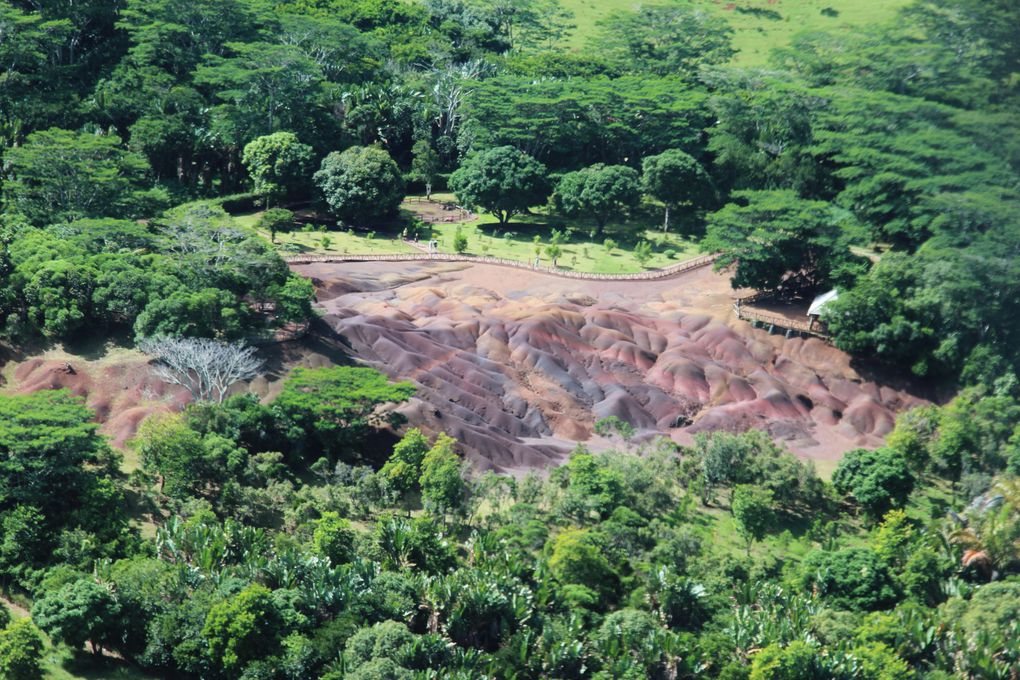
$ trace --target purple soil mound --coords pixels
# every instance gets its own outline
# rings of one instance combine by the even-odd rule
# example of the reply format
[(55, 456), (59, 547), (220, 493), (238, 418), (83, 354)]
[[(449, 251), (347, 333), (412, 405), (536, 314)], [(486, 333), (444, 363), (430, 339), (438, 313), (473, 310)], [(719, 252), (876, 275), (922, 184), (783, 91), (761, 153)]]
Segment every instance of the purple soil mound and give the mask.
[(469, 457), (481, 468), (514, 470), (557, 463), (573, 442), (589, 440), (595, 420), (616, 415), (647, 435), (660, 432), (686, 442), (694, 432), (763, 428), (806, 457), (833, 458), (856, 446), (877, 446), (892, 427), (896, 411), (918, 402), (914, 396), (865, 381), (852, 369), (847, 356), (818, 339), (783, 339), (730, 319), (727, 307), (732, 296), (727, 279), (704, 268), (674, 280), (636, 283), (581, 282), (482, 265), (436, 268), (425, 265), (363, 263), (295, 267), (315, 280), (325, 323), (346, 341), (354, 356), (396, 378), (411, 380), (418, 388), (417, 397), (402, 409), (412, 423), (434, 431), (443, 430), (460, 441)]

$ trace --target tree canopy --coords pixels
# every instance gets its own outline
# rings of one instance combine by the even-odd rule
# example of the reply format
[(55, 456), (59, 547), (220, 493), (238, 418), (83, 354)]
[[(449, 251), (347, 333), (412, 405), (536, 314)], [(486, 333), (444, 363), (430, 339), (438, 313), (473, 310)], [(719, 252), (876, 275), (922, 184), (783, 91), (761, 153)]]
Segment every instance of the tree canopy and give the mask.
[(548, 195), (548, 189), (544, 166), (529, 155), (511, 146), (493, 148), (470, 157), (465, 162), (450, 178), (450, 188), (465, 205), (481, 208), (495, 215), (501, 224), (507, 223), (512, 217), (545, 200)]

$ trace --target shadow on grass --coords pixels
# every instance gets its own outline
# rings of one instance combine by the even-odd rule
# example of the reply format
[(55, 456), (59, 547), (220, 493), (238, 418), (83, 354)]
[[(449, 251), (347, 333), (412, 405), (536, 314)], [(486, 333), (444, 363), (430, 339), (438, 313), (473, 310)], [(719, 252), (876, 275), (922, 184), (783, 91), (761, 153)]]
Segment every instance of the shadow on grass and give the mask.
[[(154, 677), (146, 674), (124, 661), (108, 657), (101, 657), (83, 652), (75, 653), (65, 649), (55, 650), (60, 657), (53, 666), (66, 674), (70, 678), (85, 680), (149, 680)], [(49, 674), (45, 676), (60, 678), (60, 675)]]

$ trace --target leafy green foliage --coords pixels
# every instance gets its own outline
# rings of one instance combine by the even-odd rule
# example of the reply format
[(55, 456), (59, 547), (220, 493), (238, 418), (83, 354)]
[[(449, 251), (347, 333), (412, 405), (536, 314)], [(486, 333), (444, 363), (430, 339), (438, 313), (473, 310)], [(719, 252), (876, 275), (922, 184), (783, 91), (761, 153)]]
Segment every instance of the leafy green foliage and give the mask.
[(833, 485), (838, 492), (852, 496), (853, 500), (866, 512), (875, 518), (883, 516), (888, 510), (904, 505), (913, 489), (915, 480), (909, 469), (905, 458), (895, 450), (885, 449), (872, 450), (862, 449), (855, 449), (844, 456), (833, 475)]
[(644, 191), (667, 206), (662, 231), (669, 231), (670, 210), (682, 206), (687, 206), (693, 211), (709, 206), (715, 197), (715, 191), (710, 178), (704, 168), (694, 157), (679, 149), (669, 149), (658, 155), (645, 157), (642, 163), (642, 179)]
[(382, 468), (380, 473), (389, 480), (389, 483), (402, 492), (406, 493), (417, 487), (421, 473), (422, 463), (430, 447), (428, 440), (418, 428), (412, 428), (406, 432), (399, 442), (395, 445), (392, 453)]
[(738, 531), (747, 543), (749, 549), (753, 541), (761, 540), (771, 527), (774, 521), (774, 501), (771, 491), (750, 485), (736, 485), (733, 490), (731, 502), (731, 509)]
[(92, 420), (93, 414), (82, 402), (65, 391), (45, 391), (29, 395), (0, 396), (0, 450), (3, 454), (0, 464), (0, 509), (9, 510), (20, 505), (35, 507), (42, 511), (50, 521), (58, 522), (72, 512), (88, 490), (90, 476), (85, 466), (97, 465), (107, 452), (106, 444), (96, 433), (97, 426)]
[(472, 151), (481, 151), (504, 145), (511, 145), (528, 153), (553, 169), (573, 170), (599, 163), (618, 164), (635, 163), (637, 159), (673, 148), (682, 148), (696, 155), (702, 145), (702, 130), (709, 125), (705, 104), (708, 94), (676, 77), (651, 78), (636, 76), (586, 78), (582, 88), (569, 78), (536, 78), (526, 75), (488, 78), (472, 85), (465, 95), (464, 118), (460, 135)]
[(95, 652), (101, 650), (116, 638), (120, 605), (108, 588), (89, 580), (81, 579), (67, 584), (58, 590), (38, 600), (32, 608), (32, 618), (51, 637), (67, 644), (73, 648), (81, 648), (87, 641)]
[(280, 616), (269, 590), (257, 585), (251, 585), (236, 595), (213, 606), (206, 619), (202, 634), (208, 644), (210, 657), (232, 675), (238, 675), (248, 661), (272, 653), (278, 648), (282, 636)]
[(295, 134), (287, 132), (278, 132), (273, 134), (257, 138), (248, 143), (244, 148), (242, 160), (252, 180), (255, 192), (264, 197), (268, 206), (270, 200), (277, 200), (299, 192), (307, 181), (313, 152), (310, 146), (301, 143)]
[(768, 192), (739, 192), (733, 195), (740, 202), (732, 203), (709, 215), (705, 247), (721, 253), (716, 267), (734, 266), (733, 286), (778, 291), (791, 295), (837, 284), (850, 285), (864, 270), (863, 262), (849, 251), (852, 228), (848, 230), (847, 219), (824, 202), (800, 199), (791, 191), (772, 191)]
[(396, 164), (385, 150), (369, 147), (353, 147), (341, 152), (333, 152), (325, 158), (319, 171), (315, 173), (314, 178), (332, 212), (343, 221), (355, 223), (367, 223), (374, 219), (390, 217), (395, 213), (403, 197), (403, 179)]
[(463, 477), (463, 463), (454, 450), (455, 440), (442, 433), (421, 460), (421, 474), (419, 481), (423, 502), (426, 509), (441, 515), (459, 510), (466, 499), (466, 488)]
[(808, 555), (800, 568), (800, 584), (804, 587), (817, 589), (819, 594), (838, 608), (869, 611), (888, 607), (897, 601), (899, 593), (886, 564), (871, 550), (864, 548), (847, 548), (832, 552), (819, 550)]
[(22, 619), (8, 625), (0, 631), (0, 674), (11, 680), (37, 680), (42, 677), (41, 662), (43, 655), (43, 637), (38, 629), (29, 619)]
[(393, 417), (376, 414), (376, 408), (383, 404), (403, 401), (413, 396), (414, 388), (407, 382), (391, 383), (380, 372), (367, 368), (336, 366), (316, 369), (295, 368), (271, 408), (285, 437), (301, 452), (323, 452), (335, 458), (359, 441), (374, 423), (381, 423)]
[(416, 181), (422, 182), (425, 186), (426, 192), (426, 198), (431, 198), (433, 186), (442, 168), (441, 159), (429, 141), (423, 139), (417, 141), (412, 148), (413, 157), (411, 167), (411, 177)]
[(450, 178), (450, 188), (465, 205), (482, 208), (496, 216), (501, 224), (505, 224), (515, 215), (545, 200), (548, 191), (544, 166), (528, 155), (510, 146), (494, 148), (468, 157), (463, 164)]
[(619, 61), (626, 68), (636, 71), (664, 74), (682, 73), (693, 75), (701, 65), (716, 64), (726, 62), (734, 53), (730, 41), (732, 31), (725, 19), (688, 4), (670, 5), (642, 5), (633, 11), (613, 13), (601, 22), (603, 45), (609, 57)]
[(593, 218), (601, 229), (609, 221), (626, 215), (638, 205), (641, 196), (638, 172), (626, 166), (615, 166), (595, 165), (584, 169), (564, 175), (560, 180), (553, 197), (553, 202), (562, 213), (569, 216), (584, 216)]
[(356, 555), (354, 543), (355, 534), (349, 521), (341, 518), (336, 512), (326, 512), (316, 523), (312, 538), (312, 542), (317, 553), (330, 559), (333, 564), (342, 564), (352, 561)]
[(38, 226), (93, 217), (137, 217), (147, 214), (167, 200), (165, 194), (148, 189), (144, 180), (149, 166), (143, 157), (123, 149), (120, 138), (72, 132), (55, 128), (30, 134), (24, 145), (10, 149), (5, 158), (4, 198), (9, 210), (21, 213)]
[[(60, 393), (0, 398), (0, 586), (34, 602), (39, 625), (74, 646), (89, 641), (155, 676), (188, 678), (783, 678), (1013, 677), (1017, 674), (1020, 511), (1018, 415), (1018, 80), (1017, 7), (1007, 0), (915, 0), (889, 25), (798, 35), (761, 70), (727, 67), (735, 47), (726, 20), (775, 19), (772, 9), (671, 3), (612, 13), (600, 43), (568, 52), (559, 46), (569, 19), (556, 0), (356, 0), (28, 1), (0, 2), (0, 147), (4, 168), (0, 309), (7, 338), (64, 341), (105, 332), (247, 338), (310, 319), (311, 283), (291, 275), (269, 246), (214, 207), (309, 198), (308, 168), (327, 162), (326, 201), (347, 221), (389, 219), (401, 199), (401, 172), (430, 191), (444, 171), (461, 166), (458, 198), (508, 219), (546, 204), (546, 168), (577, 183), (578, 217), (636, 215), (631, 168), (642, 168), (642, 189), (694, 233), (707, 209), (710, 239), (743, 283), (802, 297), (813, 287), (837, 286), (840, 294), (823, 319), (839, 348), (929, 377), (938, 395), (969, 385), (953, 402), (903, 415), (882, 451), (848, 455), (830, 486), (760, 432), (700, 435), (690, 447), (623, 437), (622, 451), (580, 451), (547, 476), (468, 475), (452, 441), (410, 433), (378, 472), (377, 440), (364, 438), (410, 390), (378, 377), (299, 373), (275, 404), (243, 396), (146, 425), (137, 443), (142, 469), (125, 479), (81, 404)], [(0, 676), (36, 678), (43, 643), (30, 623), (0, 629)], [(536, 234), (535, 255), (553, 259), (566, 244), (555, 234)], [(614, 234), (605, 250), (633, 247), (642, 259), (653, 245)], [(128, 510), (157, 523), (153, 540), (128, 524)], [(260, 224), (273, 235), (295, 219), (277, 211)], [(739, 550), (734, 528), (761, 539), (751, 555)], [(217, 198), (160, 215), (170, 196), (177, 202)], [(606, 181), (584, 195), (593, 165)], [(772, 507), (778, 532), (757, 532)]]
[(306, 320), (311, 313), (309, 285), (291, 275), (278, 255), (252, 232), (236, 228), (221, 210), (199, 204), (178, 208), (148, 227), (120, 220), (82, 220), (61, 228), (59, 234), (51, 229), (26, 229), (9, 248), (11, 271), (8, 279), (13, 300), (6, 312), (7, 333), (17, 336), (41, 335), (54, 339), (68, 339), (88, 328), (132, 328), (141, 336), (159, 335), (218, 336), (233, 338), (263, 328)]

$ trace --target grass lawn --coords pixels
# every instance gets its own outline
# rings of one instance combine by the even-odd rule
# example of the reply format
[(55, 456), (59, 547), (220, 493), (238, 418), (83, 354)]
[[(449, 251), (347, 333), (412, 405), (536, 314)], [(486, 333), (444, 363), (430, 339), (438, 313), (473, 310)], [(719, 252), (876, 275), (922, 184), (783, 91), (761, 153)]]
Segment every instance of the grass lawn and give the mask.
[[(764, 66), (771, 49), (788, 45), (791, 38), (797, 32), (822, 30), (843, 31), (866, 25), (878, 24), (893, 18), (897, 10), (906, 4), (906, 0), (736, 0), (730, 3), (716, 0), (690, 0), (695, 4), (722, 14), (734, 28), (734, 45), (739, 50), (733, 61), (736, 66)], [(577, 27), (567, 39), (569, 47), (580, 48), (598, 32), (597, 22), (614, 11), (630, 9), (640, 3), (635, 0), (562, 0), (565, 7), (573, 11)], [(837, 15), (822, 14), (822, 9), (833, 9)], [(757, 14), (739, 10), (758, 10)], [(776, 18), (771, 12), (779, 13)]]
[[(305, 232), (277, 233), (276, 244), (283, 256), (301, 253), (332, 254), (353, 254), (357, 255), (374, 254), (411, 253), (420, 252), (404, 243), (397, 235), (381, 233), (370, 239), (361, 233), (333, 230)], [(269, 232), (260, 230), (260, 234), (267, 240), (271, 240)]]
[[(557, 267), (567, 270), (600, 273), (632, 273), (668, 266), (699, 255), (697, 243), (672, 234), (663, 235), (661, 231), (626, 225), (611, 225), (606, 226), (605, 234), (592, 241), (587, 232), (576, 232), (560, 245), (562, 252), (557, 261)], [(519, 218), (502, 230), (494, 218), (484, 216), (459, 226), (468, 241), (467, 254), (504, 258), (530, 263), (534, 261), (536, 247), (533, 240), (536, 235), (541, 237), (540, 265), (551, 266), (552, 262), (544, 251), (549, 242), (550, 230), (542, 216)], [(433, 229), (441, 252), (454, 252), (453, 244), (458, 224), (436, 224)], [(647, 240), (652, 246), (652, 256), (643, 266), (633, 256), (633, 247), (638, 240)], [(618, 246), (611, 251), (602, 244), (607, 237), (616, 241)], [(672, 257), (665, 254), (668, 249), (676, 254)]]
[[(608, 224), (603, 233), (592, 239), (593, 223), (576, 220), (567, 221), (538, 212), (532, 215), (519, 216), (503, 229), (494, 217), (484, 214), (459, 223), (441, 222), (432, 225), (433, 237), (438, 241), (440, 253), (454, 253), (454, 237), (459, 227), (469, 243), (465, 254), (512, 259), (531, 264), (535, 257), (535, 236), (539, 236), (541, 245), (540, 265), (551, 266), (551, 259), (544, 253), (555, 224), (561, 231), (574, 230), (560, 246), (562, 253), (556, 262), (558, 267), (567, 270), (598, 273), (632, 273), (669, 266), (697, 256), (699, 252), (696, 240), (671, 233), (665, 234), (651, 221)], [(405, 243), (392, 228), (372, 233), (364, 230), (350, 231), (336, 229), (277, 233), (276, 244), (282, 255), (303, 253), (344, 255), (417, 253), (423, 251)], [(652, 244), (651, 256), (643, 266), (633, 255), (634, 245), (644, 240)], [(253, 227), (257, 224), (260, 213), (234, 216), (238, 224)], [(454, 202), (451, 194), (434, 194), (433, 199), (438, 202)], [(608, 237), (618, 245), (609, 251), (604, 244)], [(260, 230), (260, 234), (269, 241), (270, 233)], [(420, 204), (404, 203), (409, 207)], [(429, 239), (421, 238), (423, 244)]]

